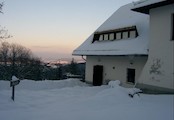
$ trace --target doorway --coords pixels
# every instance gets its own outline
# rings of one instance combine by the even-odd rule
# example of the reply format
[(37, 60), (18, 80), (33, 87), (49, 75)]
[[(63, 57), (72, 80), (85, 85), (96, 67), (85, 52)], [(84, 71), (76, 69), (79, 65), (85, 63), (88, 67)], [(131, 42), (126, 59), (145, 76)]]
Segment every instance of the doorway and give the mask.
[(127, 71), (127, 82), (131, 83), (135, 83), (135, 69), (132, 69), (128, 68)]
[(102, 85), (103, 79), (103, 66), (101, 65), (97, 65), (93, 67), (93, 84), (94, 86), (98, 86)]

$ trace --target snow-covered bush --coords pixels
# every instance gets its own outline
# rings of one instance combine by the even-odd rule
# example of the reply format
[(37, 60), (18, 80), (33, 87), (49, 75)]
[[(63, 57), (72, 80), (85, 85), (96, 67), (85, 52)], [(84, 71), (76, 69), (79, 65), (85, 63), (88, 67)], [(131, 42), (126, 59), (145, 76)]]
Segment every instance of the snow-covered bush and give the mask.
[(128, 95), (133, 98), (135, 96), (133, 95), (138, 95), (139, 97), (139, 93), (142, 93), (142, 90), (138, 88), (132, 88), (128, 90)]
[(107, 84), (112, 88), (114, 88), (120, 86), (120, 83), (122, 83), (118, 80), (113, 80), (115, 81), (111, 81)]

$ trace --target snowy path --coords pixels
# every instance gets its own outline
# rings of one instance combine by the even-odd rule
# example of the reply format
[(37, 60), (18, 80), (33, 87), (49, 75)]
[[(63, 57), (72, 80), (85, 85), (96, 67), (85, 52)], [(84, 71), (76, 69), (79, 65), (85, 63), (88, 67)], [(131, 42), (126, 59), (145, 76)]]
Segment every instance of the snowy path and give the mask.
[(132, 99), (126, 94), (128, 93), (127, 89), (121, 87), (111, 88), (108, 86), (95, 87), (91, 87), (76, 80), (70, 79), (63, 81), (45, 81), (41, 82), (29, 81), (26, 80), (21, 82), (16, 88), (15, 103), (10, 99), (11, 93), (11, 88), (9, 88), (9, 83), (0, 81), (0, 120), (62, 120), (173, 120), (174, 116), (173, 104), (174, 96), (172, 95), (147, 95), (141, 94), (141, 97), (136, 96)]

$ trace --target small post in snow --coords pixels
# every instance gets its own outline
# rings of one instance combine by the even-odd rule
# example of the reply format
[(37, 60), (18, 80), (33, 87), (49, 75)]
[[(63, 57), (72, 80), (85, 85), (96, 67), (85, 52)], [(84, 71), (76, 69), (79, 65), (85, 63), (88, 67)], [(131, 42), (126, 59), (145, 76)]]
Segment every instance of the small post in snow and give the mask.
[(15, 96), (15, 86), (19, 84), (20, 82), (20, 81), (16, 76), (12, 76), (12, 80), (10, 82), (10, 87), (12, 87), (12, 97), (11, 97), (14, 102)]
[(12, 97), (11, 97), (14, 102), (15, 92), (15, 86), (12, 86)]

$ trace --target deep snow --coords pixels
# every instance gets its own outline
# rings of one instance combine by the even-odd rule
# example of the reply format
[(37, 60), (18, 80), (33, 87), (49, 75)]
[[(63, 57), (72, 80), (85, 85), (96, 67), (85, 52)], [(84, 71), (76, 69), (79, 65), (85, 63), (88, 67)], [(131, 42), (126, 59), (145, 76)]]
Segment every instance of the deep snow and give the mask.
[(25, 80), (21, 81), (19, 85), (16, 86), (15, 103), (11, 99), (11, 92), (10, 83), (6, 81), (0, 81), (0, 120), (63, 120), (173, 120), (174, 118), (174, 105), (174, 95), (152, 95), (140, 94), (140, 97), (136, 95), (132, 98), (129, 97), (128, 94), (132, 89), (127, 89), (113, 84), (97, 87), (93, 87), (81, 82), (76, 79), (67, 79), (69, 80), (55, 81), (38, 81), (40, 82)]

